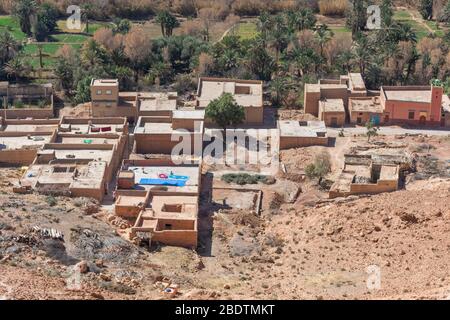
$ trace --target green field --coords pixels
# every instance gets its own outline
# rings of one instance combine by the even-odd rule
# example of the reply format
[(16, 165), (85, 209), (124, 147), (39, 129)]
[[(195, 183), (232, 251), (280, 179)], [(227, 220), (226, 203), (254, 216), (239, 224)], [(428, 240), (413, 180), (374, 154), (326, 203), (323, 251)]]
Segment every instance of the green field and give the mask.
[[(65, 20), (60, 20), (58, 23), (58, 32), (50, 36), (49, 42), (42, 43), (43, 63), (44, 68), (52, 67), (56, 61), (56, 55), (59, 49), (66, 44), (69, 45), (78, 51), (86, 40), (90, 38), (88, 34), (84, 34), (78, 31), (70, 30), (65, 29)], [(0, 32), (6, 31), (11, 33), (17, 41), (25, 41), (27, 37), (20, 29), (18, 22), (12, 16), (0, 16)], [(36, 43), (24, 43), (23, 52), (26, 61), (30, 63), (35, 69), (39, 68), (39, 45)], [(101, 27), (107, 25), (107, 23), (98, 23), (96, 22), (89, 25), (89, 34), (92, 34)]]
[(18, 22), (14, 20), (11, 16), (0, 16), (0, 32), (7, 31), (11, 33), (14, 37), (15, 38), (19, 40), (23, 40), (27, 38), (26, 34), (21, 31)]
[(394, 12), (394, 20), (395, 20), (408, 25), (412, 27), (417, 36), (418, 41), (422, 38), (427, 37), (430, 33), (428, 29), (421, 23), (415, 20), (414, 20), (412, 15), (409, 11), (403, 10), (399, 10)]
[(332, 30), (334, 34), (343, 33), (350, 33), (351, 31), (348, 27), (344, 26), (330, 26), (330, 30)]
[(236, 28), (234, 32), (242, 39), (252, 39), (256, 36), (257, 32), (257, 27), (256, 23), (252, 22), (246, 22), (244, 23), (239, 23)]

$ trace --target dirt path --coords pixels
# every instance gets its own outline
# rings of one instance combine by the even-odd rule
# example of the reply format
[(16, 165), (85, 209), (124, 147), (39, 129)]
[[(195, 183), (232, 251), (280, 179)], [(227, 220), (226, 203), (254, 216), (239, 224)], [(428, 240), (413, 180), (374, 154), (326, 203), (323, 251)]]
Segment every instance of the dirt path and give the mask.
[(400, 6), (401, 7), (396, 7), (396, 10), (403, 10), (407, 11), (413, 20), (418, 23), (425, 27), (429, 32), (434, 34), (435, 32), (430, 26), (426, 24), (422, 18), (420, 17), (418, 12), (414, 11), (409, 8)]

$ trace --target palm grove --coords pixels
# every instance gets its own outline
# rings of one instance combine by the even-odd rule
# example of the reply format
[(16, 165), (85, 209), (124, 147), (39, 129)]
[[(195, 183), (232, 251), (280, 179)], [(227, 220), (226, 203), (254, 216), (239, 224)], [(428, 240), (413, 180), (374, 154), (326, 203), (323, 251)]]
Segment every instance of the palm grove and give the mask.
[[(119, 79), (122, 89), (134, 89), (145, 86), (173, 84), (177, 90), (182, 92), (193, 88), (196, 76), (215, 76), (263, 80), (268, 81), (272, 103), (276, 106), (295, 108), (301, 107), (304, 83), (317, 81), (319, 77), (334, 76), (352, 71), (361, 72), (369, 88), (376, 89), (382, 84), (389, 85), (424, 84), (437, 77), (448, 83), (450, 73), (449, 34), (442, 38), (431, 36), (419, 39), (411, 26), (395, 20), (392, 0), (379, 1), (382, 15), (381, 30), (366, 30), (367, 8), (373, 1), (353, 0), (347, 12), (347, 25), (352, 33), (333, 32), (328, 26), (317, 22), (314, 9), (305, 5), (306, 1), (297, 1), (298, 6), (274, 12), (262, 11), (257, 12), (257, 34), (250, 39), (242, 39), (231, 32), (217, 42), (211, 42), (209, 31), (211, 23), (226, 19), (226, 16), (212, 15), (202, 23), (200, 33), (173, 33), (180, 24), (178, 18), (168, 10), (155, 11), (154, 21), (160, 24), (162, 37), (150, 38), (145, 29), (120, 17), (114, 18), (109, 27), (99, 29), (83, 46), (79, 52), (67, 45), (58, 50), (54, 73), (66, 95), (75, 104), (90, 101), (89, 84), (92, 77)], [(52, 5), (31, 0), (18, 0), (12, 13), (19, 20), (22, 31), (40, 41), (46, 41), (49, 34), (54, 31), (59, 14)], [(7, 32), (0, 33), (0, 78), (12, 80), (26, 80), (30, 67), (23, 63), (24, 54), (20, 43)], [(83, 20), (89, 22), (92, 8), (84, 7)], [(195, 18), (202, 14), (194, 11), (188, 14)]]

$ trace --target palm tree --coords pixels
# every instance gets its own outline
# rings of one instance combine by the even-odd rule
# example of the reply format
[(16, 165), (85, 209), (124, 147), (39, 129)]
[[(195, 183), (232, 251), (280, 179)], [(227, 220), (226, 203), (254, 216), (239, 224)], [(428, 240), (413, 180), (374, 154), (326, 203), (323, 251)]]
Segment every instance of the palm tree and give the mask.
[(21, 31), (30, 36), (32, 35), (32, 18), (36, 13), (38, 6), (35, 0), (18, 0), (13, 8), (13, 15), (18, 19)]
[(264, 47), (266, 47), (266, 42), (269, 36), (269, 33), (272, 27), (272, 21), (270, 16), (268, 12), (264, 11), (258, 18), (257, 24), (257, 28), (260, 34), (260, 37), (262, 41)]
[(41, 70), (43, 67), (43, 44), (39, 44), (37, 45), (39, 56), (39, 63)]
[(17, 57), (16, 57), (5, 64), (4, 69), (4, 70), (8, 76), (9, 77), (14, 77), (17, 83), (21, 75), (25, 74), (29, 69), (27, 68), (30, 67), (26, 64), (24, 62), (21, 58)]
[(20, 43), (17, 41), (15, 39), (9, 32), (4, 32), (0, 33), (0, 62), (2, 62), (2, 64), (11, 59), (15, 56), (20, 49)]
[(397, 38), (401, 41), (409, 41), (413, 43), (417, 43), (417, 36), (416, 34), (410, 25), (402, 23), (400, 23), (396, 31), (397, 35)]
[(311, 69), (318, 64), (320, 59), (312, 48), (308, 47), (302, 47), (296, 44), (292, 50), (288, 53), (288, 57), (295, 67), (297, 71), (298, 76), (303, 77), (307, 72), (307, 71)]
[(167, 17), (167, 11), (159, 11), (156, 16), (155, 21), (160, 24), (161, 30), (162, 37), (163, 36), (165, 36), (165, 28)]
[(274, 105), (279, 106), (283, 100), (283, 96), (289, 91), (288, 85), (289, 87), (288, 82), (286, 78), (281, 76), (277, 76), (271, 81), (270, 86), (270, 91), (272, 99)]
[(287, 47), (288, 43), (288, 31), (286, 26), (284, 20), (283, 16), (279, 14), (275, 18), (274, 23), (274, 27), (271, 31), (270, 40), (271, 38), (271, 47), (275, 49), (276, 63), (278, 64), (279, 60), (279, 56), (282, 51)]
[(180, 25), (179, 21), (176, 18), (176, 17), (170, 14), (169, 13), (166, 23), (166, 34), (168, 37), (172, 36), (173, 32), (173, 28), (174, 29)]
[(351, 71), (353, 63), (354, 55), (351, 51), (347, 50), (344, 51), (338, 55), (337, 60), (342, 69), (339, 71), (342, 71), (342, 73), (348, 73)]
[(353, 53), (355, 57), (355, 58), (358, 62), (360, 71), (363, 76), (365, 75), (366, 68), (372, 59), (374, 54), (374, 50), (372, 45), (371, 43), (366, 36), (362, 35), (361, 35), (359, 36), (358, 36), (355, 42), (353, 49)]
[(81, 16), (82, 14), (82, 19), (85, 21), (86, 25), (86, 33), (89, 33), (89, 21), (91, 18), (93, 14), (94, 9), (93, 4), (89, 3), (86, 3), (82, 5)]
[(314, 30), (320, 47), (320, 54), (322, 58), (324, 58), (323, 51), (324, 51), (324, 47), (327, 42), (331, 40), (334, 34), (329, 28), (327, 25), (323, 24), (316, 26)]
[(299, 31), (300, 31), (313, 28), (316, 23), (317, 20), (314, 14), (310, 9), (306, 9), (302, 8), (297, 13), (297, 27)]
[(164, 37), (167, 37), (172, 36), (173, 32), (173, 28), (174, 29), (179, 26), (179, 22), (169, 11), (165, 10), (163, 10), (158, 13), (155, 19), (156, 22), (160, 24), (161, 28), (161, 32)]

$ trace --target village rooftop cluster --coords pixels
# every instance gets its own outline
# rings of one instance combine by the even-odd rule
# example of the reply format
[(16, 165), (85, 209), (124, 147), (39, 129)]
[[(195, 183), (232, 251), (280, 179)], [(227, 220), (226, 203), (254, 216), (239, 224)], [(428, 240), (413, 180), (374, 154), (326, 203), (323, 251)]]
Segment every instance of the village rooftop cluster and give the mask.
[[(410, 124), (418, 126), (450, 126), (450, 102), (439, 82), (433, 82), (430, 86), (402, 87), (383, 86), (379, 92), (368, 91), (360, 73), (350, 73), (337, 80), (322, 79), (317, 84), (305, 84), (304, 110), (319, 120), (301, 121), (269, 119), (274, 126), (266, 123), (262, 81), (210, 78), (199, 78), (195, 102), (189, 106), (180, 106), (176, 92), (120, 92), (117, 79), (92, 79), (90, 117), (82, 118), (63, 117), (54, 119), (53, 90), (51, 84), (18, 86), (0, 82), (0, 97), (3, 107), (0, 122), (0, 164), (23, 166), (23, 175), (13, 189), (18, 193), (38, 192), (44, 194), (94, 198), (101, 202), (109, 195), (114, 201), (115, 215), (134, 221), (128, 238), (146, 237), (150, 240), (170, 245), (194, 248), (197, 246), (199, 201), (202, 185), (202, 155), (192, 153), (183, 155), (191, 160), (189, 164), (177, 164), (171, 154), (178, 141), (171, 139), (174, 133), (189, 136), (192, 142), (208, 133), (216, 127), (212, 120), (205, 117), (205, 109), (212, 100), (228, 92), (245, 111), (245, 120), (237, 129), (275, 130), (275, 141), (268, 141), (278, 154), (279, 150), (317, 145), (328, 146), (330, 142), (326, 127), (342, 127), (346, 125), (363, 125), (369, 121), (375, 125)], [(400, 187), (402, 172), (414, 165), (410, 154), (349, 154), (345, 156), (345, 167), (329, 193), (330, 198), (394, 191)], [(7, 108), (16, 99), (28, 103), (28, 108)]]

